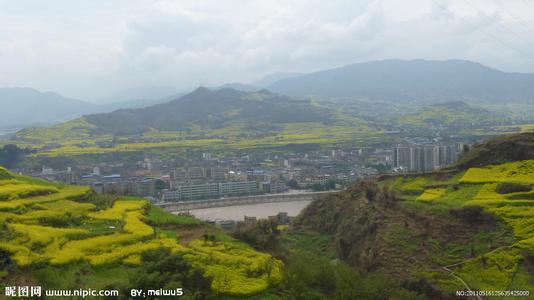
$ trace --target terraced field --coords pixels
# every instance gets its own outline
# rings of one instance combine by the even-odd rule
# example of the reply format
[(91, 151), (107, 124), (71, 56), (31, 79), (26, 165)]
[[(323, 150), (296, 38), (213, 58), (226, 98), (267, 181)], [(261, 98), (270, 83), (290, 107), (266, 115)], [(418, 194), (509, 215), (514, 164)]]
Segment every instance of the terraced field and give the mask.
[[(533, 276), (527, 272), (528, 265), (534, 253), (534, 192), (532, 188), (534, 183), (534, 160), (526, 160), (478, 168), (470, 168), (464, 173), (459, 174), (451, 179), (444, 181), (428, 178), (397, 178), (392, 186), (398, 196), (405, 200), (409, 206), (436, 211), (454, 210), (463, 209), (468, 212), (470, 207), (481, 207), (486, 212), (498, 218), (512, 231), (513, 236), (509, 243), (505, 245), (493, 246), (491, 241), (485, 246), (478, 243), (478, 249), (471, 248), (471, 258), (458, 258), (442, 265), (467, 283), (469, 287), (475, 290), (527, 290), (532, 288)], [(426, 276), (435, 277), (445, 290), (452, 289), (451, 278), (437, 273)], [(473, 213), (473, 218), (482, 216)], [(465, 241), (467, 245), (474, 241)]]
[[(141, 264), (141, 255), (147, 251), (162, 248), (170, 249), (171, 253), (180, 254), (195, 267), (204, 270), (206, 275), (212, 277), (212, 289), (220, 294), (242, 296), (257, 294), (280, 281), (282, 276), (282, 263), (269, 255), (255, 251), (250, 247), (208, 227), (195, 219), (181, 216), (173, 216), (153, 207), (145, 200), (132, 198), (121, 198), (102, 202), (94, 201), (88, 188), (51, 183), (12, 174), (0, 167), (0, 224), (3, 228), (0, 234), (0, 251), (6, 252), (22, 273), (26, 270), (33, 270), (28, 274), (36, 274), (43, 268), (54, 268), (55, 272), (60, 272), (81, 264), (100, 272), (112, 271), (120, 268), (133, 270)], [(208, 241), (195, 239), (186, 243), (180, 241), (180, 226), (191, 227), (212, 232), (214, 237)], [(2, 278), (0, 273), (0, 283), (6, 283), (7, 278)], [(166, 225), (172, 225), (174, 230), (169, 230)]]

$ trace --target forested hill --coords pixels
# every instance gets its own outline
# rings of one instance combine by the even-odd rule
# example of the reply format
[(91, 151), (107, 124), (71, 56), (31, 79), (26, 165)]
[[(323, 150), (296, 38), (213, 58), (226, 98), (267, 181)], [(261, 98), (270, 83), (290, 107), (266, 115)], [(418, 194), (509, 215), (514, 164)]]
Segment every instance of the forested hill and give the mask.
[(429, 299), (447, 299), (455, 295), (455, 291), (468, 289), (477, 290), (530, 290), (534, 284), (534, 169), (533, 134), (521, 134), (487, 142), (478, 146), (462, 160), (460, 168), (446, 172), (439, 172), (423, 175), (402, 175), (358, 183), (346, 191), (312, 202), (297, 219), (294, 230), (298, 232), (317, 232), (329, 236), (338, 257), (366, 276), (383, 275), (395, 280), (403, 287)]
[(389, 101), (397, 103), (423, 103), (427, 104), (451, 101), (459, 101), (493, 103), (501, 103), (507, 101), (525, 103), (534, 103), (534, 74), (509, 73), (490, 68), (474, 62), (459, 60), (433, 61), (427, 60), (385, 60), (355, 64), (333, 69), (321, 71), (279, 81), (267, 87), (270, 90), (292, 96), (316, 96), (326, 98), (343, 98), (379, 101)]
[(111, 113), (97, 114), (85, 116), (87, 121), (97, 126), (97, 130), (104, 132), (120, 134), (128, 134), (144, 132), (151, 128), (166, 131), (183, 130), (193, 126), (198, 126), (210, 128), (219, 128), (234, 124), (252, 124), (256, 125), (303, 122), (329, 122), (331, 117), (328, 111), (315, 106), (308, 101), (295, 100), (286, 96), (275, 94), (265, 90), (257, 92), (245, 92), (232, 89), (209, 90), (205, 88), (199, 88), (193, 92), (170, 102), (139, 109), (128, 109), (118, 110)]

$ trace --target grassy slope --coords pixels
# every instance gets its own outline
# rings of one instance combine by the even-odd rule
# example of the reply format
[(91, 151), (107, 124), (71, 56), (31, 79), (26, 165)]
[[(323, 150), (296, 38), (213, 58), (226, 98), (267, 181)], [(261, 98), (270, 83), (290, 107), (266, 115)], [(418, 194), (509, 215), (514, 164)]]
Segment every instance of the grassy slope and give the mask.
[[(474, 290), (530, 290), (534, 284), (533, 261), (534, 253), (534, 190), (499, 194), (497, 186), (505, 182), (519, 183), (522, 188), (533, 183), (534, 173), (533, 160), (506, 163), (498, 165), (419, 176), (389, 177), (375, 183), (363, 183), (343, 193), (314, 203), (308, 207), (297, 221), (296, 228), (329, 235), (337, 256), (363, 272), (370, 274), (385, 274), (401, 282), (417, 281), (423, 278), (442, 294), (449, 295), (466, 287), (454, 275), (463, 279)], [(516, 143), (527, 143), (531, 136), (523, 135), (505, 139)], [(471, 155), (468, 162), (488, 162), (490, 154), (477, 157)], [(506, 147), (502, 143), (490, 144), (485, 146), (488, 151)], [(501, 156), (496, 160), (513, 161), (515, 153), (508, 153), (507, 157)]]
[[(106, 286), (118, 286), (128, 281), (128, 272), (135, 272), (140, 263), (140, 254), (149, 250), (163, 247), (182, 255), (195, 267), (202, 269), (209, 276), (213, 277), (213, 289), (215, 293), (241, 296), (258, 294), (281, 279), (281, 263), (269, 255), (255, 251), (245, 244), (237, 242), (225, 235), (193, 218), (171, 215), (158, 208), (149, 205), (145, 200), (130, 198), (113, 199), (91, 196), (85, 187), (64, 186), (11, 174), (0, 167), (0, 193), (7, 186), (17, 185), (17, 191), (38, 186), (52, 189), (35, 195), (12, 192), (9, 198), (0, 201), (0, 223), (3, 229), (0, 233), (0, 250), (8, 254), (12, 263), (1, 266), (8, 271), (0, 274), (0, 281), (2, 285), (30, 282), (38, 283), (49, 288), (77, 288), (81, 287), (102, 288)], [(214, 235), (215, 239), (208, 242), (201, 240), (204, 234)], [(266, 274), (266, 264), (271, 265), (270, 272)]]

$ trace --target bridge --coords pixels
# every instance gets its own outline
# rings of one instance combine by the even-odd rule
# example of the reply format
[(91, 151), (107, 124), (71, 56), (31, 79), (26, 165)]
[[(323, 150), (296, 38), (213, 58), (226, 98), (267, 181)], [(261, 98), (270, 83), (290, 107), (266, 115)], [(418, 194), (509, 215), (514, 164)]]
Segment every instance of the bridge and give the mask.
[(159, 203), (158, 206), (170, 212), (184, 212), (195, 209), (222, 207), (241, 205), (265, 203), (287, 202), (294, 201), (310, 201), (329, 194), (333, 193), (333, 191), (328, 191), (324, 192), (313, 192), (291, 193), (271, 194), (248, 196), (223, 198), (191, 201), (171, 202)]

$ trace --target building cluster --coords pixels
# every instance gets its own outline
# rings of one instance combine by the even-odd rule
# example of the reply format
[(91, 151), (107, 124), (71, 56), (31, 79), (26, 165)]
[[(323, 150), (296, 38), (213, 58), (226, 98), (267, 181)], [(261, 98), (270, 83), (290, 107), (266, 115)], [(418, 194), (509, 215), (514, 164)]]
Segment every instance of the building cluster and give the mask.
[(226, 197), (239, 196), (256, 195), (262, 192), (271, 192), (268, 190), (260, 189), (258, 182), (254, 181), (231, 181), (229, 182), (217, 182), (197, 184), (174, 184), (171, 189), (162, 193), (161, 200), (164, 202), (170, 202), (219, 198)]
[(203, 152), (190, 151), (186, 153), (188, 158), (170, 159), (146, 157), (141, 160), (129, 162), (100, 162), (96, 165), (78, 165), (58, 171), (44, 166), (40, 172), (20, 172), (54, 181), (92, 186), (95, 192), (104, 194), (128, 195), (145, 197), (158, 201), (170, 202), (189, 201), (285, 192), (291, 189), (307, 189), (316, 191), (342, 188), (359, 179), (375, 176), (380, 173), (395, 171), (404, 172), (418, 172), (429, 171), (455, 163), (463, 149), (463, 144), (435, 145), (436, 141), (419, 138), (406, 139), (406, 145), (399, 145), (393, 148), (387, 145), (382, 148), (365, 147), (361, 148), (325, 150), (313, 150), (282, 153), (272, 153), (259, 151), (247, 153), (237, 153), (226, 156)]
[(431, 171), (453, 164), (458, 160), (459, 156), (464, 150), (465, 144), (461, 143), (454, 143), (449, 145), (399, 145), (393, 148), (392, 159), (392, 165), (394, 169), (399, 172), (424, 172)]
[(78, 169), (76, 170), (68, 166), (66, 170), (61, 170), (57, 171), (48, 167), (43, 167), (40, 173), (30, 174), (33, 176), (53, 181), (57, 181), (69, 184), (87, 185), (92, 187), (95, 192), (99, 194), (132, 195), (145, 197), (156, 198), (158, 194), (158, 189), (163, 188), (169, 184), (169, 176), (161, 175), (153, 175), (142, 172), (132, 174), (129, 176), (124, 176), (120, 174), (113, 174), (105, 175), (101, 174), (100, 167), (95, 167), (85, 170)]

